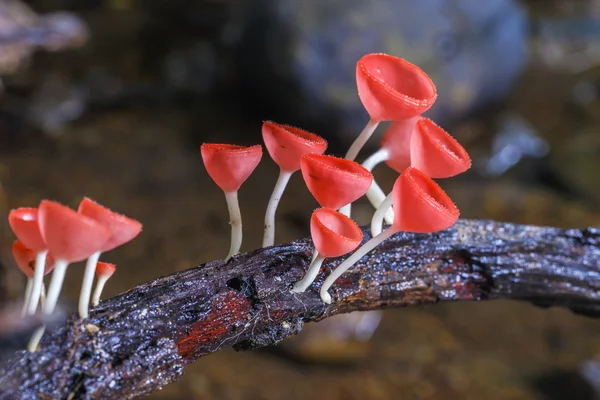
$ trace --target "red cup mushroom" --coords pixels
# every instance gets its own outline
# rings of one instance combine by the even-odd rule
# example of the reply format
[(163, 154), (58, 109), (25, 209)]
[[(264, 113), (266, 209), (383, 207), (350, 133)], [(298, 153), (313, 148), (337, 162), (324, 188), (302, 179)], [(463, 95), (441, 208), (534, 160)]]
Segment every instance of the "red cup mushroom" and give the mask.
[(393, 224), (378, 235), (373, 237), (339, 265), (327, 278), (322, 285), (320, 293), (323, 301), (330, 304), (331, 300), (328, 290), (339, 277), (365, 255), (382, 242), (394, 234), (401, 231), (420, 233), (429, 233), (444, 230), (451, 226), (458, 220), (459, 212), (453, 202), (441, 188), (429, 177), (417, 169), (409, 167), (399, 176), (394, 185), (392, 192), (393, 203), (395, 211), (395, 219)]
[[(17, 265), (27, 278), (27, 283), (25, 293), (24, 305), (22, 311), (22, 315), (26, 315), (31, 297), (33, 286), (35, 267), (36, 252), (30, 249), (20, 240), (14, 240), (12, 247), (12, 253)], [(47, 275), (53, 268), (53, 264), (50, 258), (45, 264), (45, 267), (43, 271), (43, 275)], [(45, 291), (42, 283), (41, 296), (42, 300), (45, 296)]]
[(36, 266), (34, 274), (30, 298), (27, 307), (26, 314), (34, 314), (38, 306), (43, 284), (43, 280), (46, 258), (48, 251), (47, 245), (42, 237), (38, 223), (38, 208), (28, 208), (24, 207), (11, 210), (8, 217), (9, 224), (17, 238), (22, 241), (25, 246), (36, 253)]
[(327, 155), (308, 154), (301, 157), (301, 171), (306, 184), (309, 190), (321, 206), (327, 208), (338, 209), (353, 202), (365, 194), (371, 184), (373, 178), (371, 173), (366, 169), (356, 162)]
[(262, 156), (262, 148), (260, 145), (248, 146), (243, 146), (224, 144), (218, 144), (206, 143), (201, 146), (201, 155), (206, 169), (209, 175), (213, 180), (224, 192), (230, 216), (231, 234), (231, 241), (229, 253), (225, 259), (226, 262), (235, 254), (239, 252), (242, 242), (242, 221), (238, 198), (238, 191), (240, 187), (247, 179), (258, 165)]
[[(48, 290), (46, 301), (43, 308), (43, 312), (46, 316), (51, 314), (55, 309), (64, 280), (68, 264), (85, 260), (93, 254), (103, 248), (112, 234), (111, 230), (105, 225), (70, 208), (53, 201), (43, 200), (38, 207), (38, 220), (41, 234), (55, 260), (53, 274)], [(35, 351), (46, 327), (42, 327), (34, 333), (28, 347), (29, 351)]]
[(421, 115), (433, 105), (437, 97), (437, 92), (434, 84), (425, 72), (415, 65), (403, 59), (382, 53), (364, 55), (357, 63), (356, 74), (358, 93), (362, 103), (369, 115), (370, 119), (366, 126), (351, 146), (346, 155), (347, 159), (354, 160), (361, 149), (371, 136), (380, 122), (408, 120)]
[(293, 173), (299, 170), (301, 157), (305, 154), (323, 154), (327, 147), (327, 142), (319, 136), (291, 126), (279, 124), (271, 121), (264, 121), (262, 128), (262, 134), (265, 145), (271, 157), (280, 168), (280, 173), (266, 210), (264, 226), (264, 233), (262, 246), (266, 247), (274, 245), (275, 229), (275, 216), (277, 207), (287, 184)]
[(78, 306), (78, 310), (81, 318), (87, 318), (89, 313), (89, 304), (93, 284), (94, 274), (101, 253), (107, 252), (132, 240), (142, 231), (142, 224), (138, 221), (115, 212), (86, 197), (79, 203), (78, 212), (99, 222), (109, 228), (111, 232), (111, 236), (102, 247), (91, 255), (87, 260)]
[(327, 258), (338, 257), (348, 253), (356, 249), (362, 240), (362, 232), (355, 222), (346, 216), (330, 208), (320, 208), (313, 212), (310, 223), (311, 235), (315, 248), (315, 252), (311, 263), (304, 277), (294, 285), (292, 292), (299, 293), (303, 292), (314, 282), (323, 262)]
[(106, 283), (115, 272), (117, 267), (114, 264), (102, 262), (98, 262), (96, 266), (95, 271), (97, 278), (96, 286), (92, 298), (92, 306), (98, 306), (100, 300), (101, 294)]

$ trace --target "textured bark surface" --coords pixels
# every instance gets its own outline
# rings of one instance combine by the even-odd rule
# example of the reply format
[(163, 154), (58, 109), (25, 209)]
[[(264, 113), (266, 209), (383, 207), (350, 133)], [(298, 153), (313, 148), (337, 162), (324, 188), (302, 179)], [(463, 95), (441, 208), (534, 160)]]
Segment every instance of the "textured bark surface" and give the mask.
[(272, 345), (301, 330), (304, 323), (351, 311), (415, 305), (440, 301), (506, 299), (525, 300), (541, 306), (562, 306), (589, 316), (600, 316), (600, 228), (566, 230), (475, 220), (461, 220), (448, 230), (430, 235), (397, 234), (378, 247), (338, 280), (331, 291), (335, 301), (329, 306), (320, 301), (318, 291), (325, 275), (344, 258), (325, 263), (316, 283), (302, 295), (290, 293), (290, 286), (304, 275), (312, 254), (312, 244), (307, 239), (239, 255), (226, 264), (216, 261), (154, 280), (101, 303), (86, 321), (80, 321), (74, 316), (45, 336), (37, 353), (16, 352), (0, 368), (0, 398), (128, 399), (145, 395), (177, 380), (182, 374), (184, 365), (225, 347), (247, 350)]

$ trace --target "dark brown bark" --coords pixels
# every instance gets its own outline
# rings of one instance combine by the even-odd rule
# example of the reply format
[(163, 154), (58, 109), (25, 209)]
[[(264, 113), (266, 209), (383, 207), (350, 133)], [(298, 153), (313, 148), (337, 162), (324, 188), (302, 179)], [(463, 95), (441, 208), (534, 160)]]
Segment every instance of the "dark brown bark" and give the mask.
[(63, 398), (126, 399), (145, 395), (175, 381), (181, 376), (184, 365), (226, 347), (246, 350), (272, 345), (300, 331), (306, 321), (316, 321), (338, 313), (432, 303), (440, 301), (506, 299), (525, 300), (541, 306), (562, 306), (590, 316), (600, 316), (600, 228), (564, 230), (476, 220), (462, 220), (448, 230), (431, 235), (397, 234), (361, 260), (357, 266), (345, 274), (333, 287), (334, 303), (329, 307), (320, 300), (318, 290), (325, 276), (341, 259), (326, 262), (317, 282), (305, 293), (298, 295), (289, 292), (291, 285), (303, 276), (312, 255), (311, 242), (306, 239), (237, 256), (227, 264), (215, 261), (149, 282), (104, 302), (91, 313), (90, 319), (84, 322), (72, 315), (63, 325), (44, 336), (39, 353), (29, 354), (21, 350), (13, 355), (0, 372), (0, 398)]

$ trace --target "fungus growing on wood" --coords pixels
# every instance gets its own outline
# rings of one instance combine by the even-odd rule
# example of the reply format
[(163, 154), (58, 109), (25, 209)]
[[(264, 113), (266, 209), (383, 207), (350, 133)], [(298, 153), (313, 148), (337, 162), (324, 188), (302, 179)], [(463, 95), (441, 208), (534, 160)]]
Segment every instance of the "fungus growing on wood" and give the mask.
[[(23, 242), (19, 240), (14, 240), (12, 247), (12, 252), (15, 262), (19, 268), (25, 275), (27, 278), (27, 283), (25, 291), (24, 303), (22, 311), (22, 315), (26, 315), (31, 296), (33, 285), (35, 266), (36, 252), (26, 247)], [(47, 274), (52, 270), (53, 266), (51, 259), (47, 259), (45, 265), (43, 275)], [(42, 300), (45, 296), (45, 292), (43, 284), (42, 282), (41, 296)]]
[(43, 284), (43, 280), (46, 258), (48, 251), (47, 245), (40, 231), (38, 223), (38, 208), (28, 208), (24, 207), (11, 210), (8, 217), (9, 224), (17, 238), (28, 248), (37, 253), (36, 254), (35, 268), (31, 292), (27, 306), (26, 314), (34, 314), (37, 308), (41, 294)]
[(109, 209), (86, 197), (80, 203), (78, 209), (79, 213), (95, 220), (107, 227), (111, 231), (111, 235), (101, 248), (96, 251), (87, 259), (78, 306), (79, 315), (83, 318), (87, 318), (89, 313), (89, 304), (93, 283), (94, 273), (97, 269), (97, 264), (101, 253), (107, 252), (128, 242), (135, 238), (142, 231), (142, 224), (136, 220), (117, 213)]
[(275, 229), (275, 218), (276, 210), (282, 195), (292, 174), (300, 169), (300, 165), (301, 157), (306, 154), (323, 154), (327, 147), (327, 142), (319, 136), (295, 127), (280, 124), (270, 121), (264, 121), (262, 128), (262, 134), (265, 145), (271, 157), (280, 168), (280, 172), (274, 189), (268, 204), (265, 216), (263, 241), (262, 246), (266, 247), (274, 245)]
[(459, 211), (441, 187), (425, 174), (415, 168), (409, 167), (397, 178), (392, 191), (392, 196), (395, 213), (394, 223), (378, 235), (373, 237), (339, 265), (325, 280), (320, 291), (321, 297), (324, 302), (330, 304), (332, 300), (328, 290), (338, 278), (361, 258), (385, 240), (394, 234), (401, 231), (420, 233), (429, 233), (447, 229), (457, 221), (459, 216)]
[(371, 172), (366, 169), (356, 162), (327, 155), (308, 154), (301, 157), (301, 169), (304, 180), (309, 190), (320, 205), (326, 208), (338, 209), (353, 202), (365, 194), (371, 184), (373, 178)]
[(353, 220), (335, 210), (328, 208), (321, 208), (314, 211), (311, 217), (310, 227), (311, 235), (315, 249), (311, 263), (304, 277), (294, 285), (292, 292), (300, 293), (305, 291), (315, 280), (325, 258), (339, 257), (356, 249), (362, 240), (362, 231)]
[(97, 279), (96, 284), (92, 298), (92, 305), (97, 307), (100, 301), (101, 294), (106, 283), (115, 272), (117, 267), (113, 264), (104, 262), (98, 262), (96, 266), (95, 271)]
[(225, 261), (228, 261), (233, 255), (238, 253), (241, 247), (242, 241), (242, 221), (238, 198), (238, 191), (240, 187), (247, 179), (258, 165), (262, 156), (262, 149), (260, 145), (248, 146), (242, 146), (226, 144), (218, 144), (206, 143), (201, 146), (201, 155), (206, 169), (209, 175), (213, 180), (224, 192), (230, 216), (231, 234), (231, 240), (230, 249)]
[[(38, 215), (40, 232), (47, 245), (48, 249), (55, 260), (52, 278), (48, 288), (47, 298), (43, 308), (44, 315), (51, 315), (56, 306), (63, 283), (67, 268), (69, 264), (85, 260), (104, 246), (112, 235), (111, 230), (103, 224), (72, 209), (56, 202), (43, 199), (38, 208)], [(42, 327), (35, 332), (28, 346), (29, 351), (35, 351), (46, 327)]]

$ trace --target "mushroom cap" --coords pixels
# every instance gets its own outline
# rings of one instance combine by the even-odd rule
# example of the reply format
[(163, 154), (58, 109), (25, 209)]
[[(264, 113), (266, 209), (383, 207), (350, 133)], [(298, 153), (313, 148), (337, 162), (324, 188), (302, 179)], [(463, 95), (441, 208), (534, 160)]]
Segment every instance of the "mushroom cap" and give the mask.
[(356, 162), (327, 155), (308, 154), (301, 157), (301, 169), (303, 177), (309, 190), (322, 207), (337, 209), (353, 202), (365, 194), (371, 185), (373, 178), (372, 173)]
[(383, 135), (380, 146), (388, 151), (389, 156), (386, 162), (387, 165), (399, 173), (401, 173), (411, 165), (411, 154), (410, 150), (411, 138), (414, 127), (415, 129), (416, 118), (406, 119), (392, 122)]
[(91, 218), (101, 223), (110, 229), (112, 234), (108, 240), (100, 250), (104, 252), (111, 250), (128, 242), (135, 238), (142, 231), (142, 224), (138, 221), (117, 213), (103, 206), (89, 198), (85, 197), (80, 203), (77, 212)]
[(201, 145), (201, 155), (205, 166), (208, 173), (215, 183), (225, 192), (236, 192), (254, 170), (260, 161), (262, 156), (262, 148), (260, 145), (244, 146), (225, 144), (220, 144), (206, 143)]
[(116, 270), (116, 266), (113, 264), (99, 261), (96, 265), (96, 269), (95, 272), (97, 277), (105, 277), (109, 278), (114, 274)]
[(300, 170), (300, 161), (303, 154), (323, 154), (327, 147), (327, 143), (322, 137), (292, 126), (280, 124), (270, 121), (265, 121), (262, 126), (262, 134), (265, 145), (271, 157), (283, 171), (290, 172), (294, 172)]
[(419, 233), (429, 233), (444, 230), (451, 226), (458, 220), (459, 210), (441, 187), (425, 174), (417, 169), (409, 167), (397, 179), (392, 190), (392, 195), (395, 217), (393, 224), (394, 230)]
[(427, 74), (417, 66), (403, 59), (382, 53), (366, 54), (357, 62), (356, 77), (359, 96), (372, 121), (393, 121), (405, 119), (420, 115), (429, 109), (434, 103), (437, 97), (436, 87)]
[(30, 249), (37, 252), (38, 251), (46, 250), (47, 246), (46, 243), (41, 234), (38, 222), (38, 208), (28, 208), (24, 207), (11, 210), (8, 217), (9, 224), (17, 238), (22, 241), (25, 246)]
[(321, 208), (314, 211), (311, 217), (310, 227), (312, 239), (315, 247), (319, 254), (325, 257), (338, 257), (348, 253), (356, 249), (361, 242), (363, 237), (361, 230), (353, 220), (335, 210), (327, 208)]
[(437, 125), (432, 120), (422, 117), (417, 123), (410, 140), (410, 150), (412, 166), (418, 169), (427, 175), (432, 178), (446, 178), (454, 176), (466, 171), (471, 165), (471, 160), (466, 150), (451, 136), (443, 129)]
[[(23, 242), (19, 240), (14, 240), (12, 247), (12, 253), (16, 263), (20, 270), (29, 278), (33, 278), (35, 266), (36, 252), (32, 250), (25, 246)], [(52, 270), (54, 266), (52, 257), (48, 254), (46, 257), (46, 262), (44, 270), (44, 275), (48, 274)]]
[(70, 263), (82, 261), (94, 253), (101, 250), (112, 234), (111, 230), (103, 224), (72, 209), (56, 202), (43, 199), (38, 208), (38, 214), (41, 233), (47, 244), (49, 251), (56, 260), (60, 259)]

